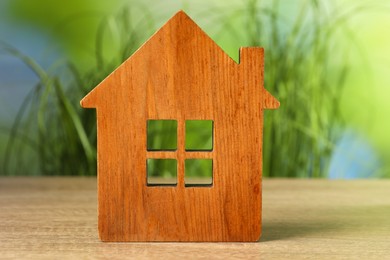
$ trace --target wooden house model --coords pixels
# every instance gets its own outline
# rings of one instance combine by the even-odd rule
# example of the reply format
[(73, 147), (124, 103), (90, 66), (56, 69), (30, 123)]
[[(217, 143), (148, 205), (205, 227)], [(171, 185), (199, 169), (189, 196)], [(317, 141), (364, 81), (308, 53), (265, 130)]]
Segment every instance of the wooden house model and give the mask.
[[(98, 181), (98, 227), (101, 240), (106, 241), (257, 241), (261, 235), (262, 181), (262, 147), (263, 109), (276, 109), (280, 103), (263, 88), (264, 50), (258, 47), (240, 48), (240, 63), (233, 60), (182, 11), (175, 15), (126, 61), (80, 101), (83, 108), (96, 108), (97, 114)], [(174, 120), (176, 124), (177, 144), (173, 150), (147, 150), (147, 123), (154, 120)], [(189, 150), (185, 148), (186, 122), (193, 120), (212, 120), (212, 148), (208, 150)], [(149, 185), (147, 178), (147, 161), (151, 159), (175, 160), (177, 167), (177, 178), (174, 185)], [(187, 185), (185, 181), (185, 161), (191, 159), (212, 160), (212, 183), (208, 185)]]

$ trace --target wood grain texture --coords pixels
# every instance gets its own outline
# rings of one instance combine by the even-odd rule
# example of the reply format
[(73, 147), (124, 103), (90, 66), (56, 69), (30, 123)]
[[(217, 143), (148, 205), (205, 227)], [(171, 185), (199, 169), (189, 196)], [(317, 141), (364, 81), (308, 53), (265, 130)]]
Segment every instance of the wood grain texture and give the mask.
[(329, 181), (323, 180), (276, 180), (264, 179), (263, 184), (263, 234), (260, 242), (256, 243), (101, 243), (97, 233), (97, 194), (96, 190), (97, 182), (95, 178), (0, 178), (0, 259), (183, 259), (388, 259), (390, 244), (390, 180)]
[[(264, 53), (262, 48), (241, 48), (239, 65), (228, 56), (183, 12), (178, 12), (132, 56), (81, 101), (83, 108), (97, 108), (98, 151), (99, 234), (102, 241), (258, 241), (261, 231), (261, 194), (263, 109), (279, 107), (279, 102), (263, 88)], [(147, 151), (146, 121), (151, 119), (166, 120), (178, 120), (177, 150), (173, 152), (161, 152)], [(213, 151), (204, 153), (185, 151), (185, 120), (214, 120)], [(146, 186), (146, 160), (150, 158), (173, 158), (177, 160), (177, 187)], [(213, 185), (209, 187), (184, 187), (184, 160), (192, 158), (205, 158), (213, 160)]]

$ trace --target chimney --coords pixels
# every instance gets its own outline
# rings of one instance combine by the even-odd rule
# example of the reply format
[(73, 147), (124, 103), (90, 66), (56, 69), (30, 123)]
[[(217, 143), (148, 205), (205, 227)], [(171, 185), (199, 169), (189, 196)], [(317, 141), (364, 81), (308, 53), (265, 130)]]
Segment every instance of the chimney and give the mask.
[(240, 47), (240, 61), (239, 63), (240, 71), (243, 75), (244, 84), (254, 84), (258, 86), (258, 90), (262, 95), (262, 109), (274, 109), (278, 108), (280, 104), (278, 100), (269, 93), (264, 87), (264, 49), (261, 47)]

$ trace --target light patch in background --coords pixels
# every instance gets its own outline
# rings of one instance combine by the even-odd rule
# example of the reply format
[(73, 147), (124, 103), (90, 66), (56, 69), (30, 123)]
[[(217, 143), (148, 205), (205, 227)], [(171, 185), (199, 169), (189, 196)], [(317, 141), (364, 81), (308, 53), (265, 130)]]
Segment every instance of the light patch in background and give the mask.
[(329, 179), (347, 179), (362, 178), (379, 177), (381, 173), (381, 169), (382, 165), (378, 158), (377, 153), (365, 137), (360, 135), (352, 130), (348, 130), (343, 133), (342, 137), (336, 145), (330, 163), (328, 175)]
[[(354, 49), (357, 45), (362, 56), (354, 57), (353, 61), (350, 66), (350, 73), (343, 96), (343, 102), (342, 110), (347, 124), (357, 132), (359, 136), (355, 142), (364, 143), (371, 147), (366, 149), (371, 155), (367, 155), (366, 159), (372, 158), (374, 165), (378, 156), (384, 163), (381, 172), (385, 174), (389, 166), (386, 158), (390, 157), (390, 66), (390, 36), (388, 28), (390, 28), (390, 19), (388, 5), (388, 11), (382, 10), (373, 10), (364, 15), (358, 15), (351, 20), (350, 26), (356, 37), (356, 41), (348, 43)], [(360, 149), (365, 149), (363, 144)]]

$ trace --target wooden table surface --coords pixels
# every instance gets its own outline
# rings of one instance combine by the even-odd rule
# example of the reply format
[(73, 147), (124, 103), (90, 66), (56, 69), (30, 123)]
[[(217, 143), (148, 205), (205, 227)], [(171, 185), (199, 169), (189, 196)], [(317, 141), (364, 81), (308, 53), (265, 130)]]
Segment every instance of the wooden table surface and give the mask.
[(390, 180), (367, 180), (345, 181), (311, 180), (263, 180), (263, 235), (260, 242), (254, 243), (103, 243), (99, 241), (97, 230), (97, 197), (95, 178), (54, 178), (0, 178), (0, 259), (15, 258), (58, 259), (81, 259), (168, 258), (245, 259), (358, 259), (390, 259)]

